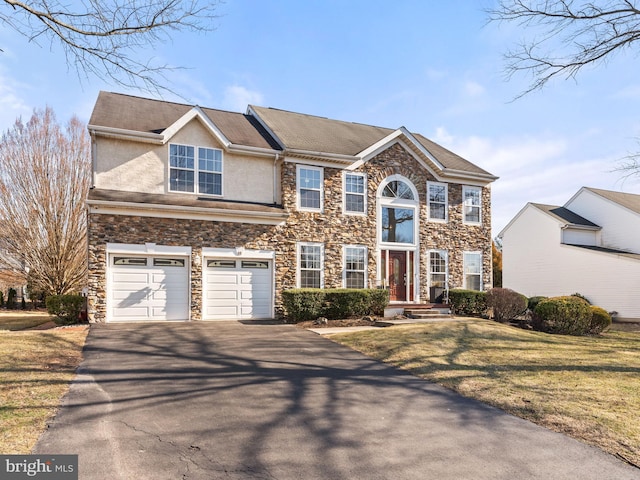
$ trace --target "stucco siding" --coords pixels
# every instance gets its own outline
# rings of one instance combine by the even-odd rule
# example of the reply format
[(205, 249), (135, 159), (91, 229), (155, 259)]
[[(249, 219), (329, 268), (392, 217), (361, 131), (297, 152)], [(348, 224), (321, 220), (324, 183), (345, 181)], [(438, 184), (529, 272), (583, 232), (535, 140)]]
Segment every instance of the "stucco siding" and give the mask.
[(95, 138), (95, 172), (94, 183), (97, 188), (123, 191), (160, 194), (168, 192), (168, 168), (169, 144), (173, 143), (201, 147), (223, 149), (222, 179), (223, 183), (223, 198), (227, 200), (263, 203), (280, 203), (278, 195), (274, 193), (274, 178), (278, 174), (273, 157), (260, 157), (226, 152), (221, 144), (208, 129), (203, 126), (199, 120), (194, 119), (178, 132), (164, 145), (155, 145), (99, 136)]
[(640, 215), (624, 208), (588, 190), (583, 190), (565, 206), (566, 207), (602, 227), (601, 240), (601, 246), (640, 253)]

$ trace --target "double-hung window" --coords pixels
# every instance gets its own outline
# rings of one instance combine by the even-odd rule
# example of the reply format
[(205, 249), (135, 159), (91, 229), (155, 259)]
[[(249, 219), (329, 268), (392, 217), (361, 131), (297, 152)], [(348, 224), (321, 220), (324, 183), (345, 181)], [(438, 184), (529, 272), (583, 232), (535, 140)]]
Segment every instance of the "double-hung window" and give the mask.
[(222, 195), (222, 151), (217, 149), (174, 144), (169, 145), (169, 190), (176, 192), (187, 192), (208, 195)]
[(364, 174), (358, 173), (344, 173), (344, 212), (350, 214), (365, 214), (366, 210), (366, 178)]
[(324, 251), (323, 244), (313, 243), (298, 243), (298, 282), (299, 288), (323, 288), (323, 277)]
[(367, 250), (365, 246), (344, 246), (344, 288), (350, 288), (361, 289), (366, 287)]
[(464, 223), (475, 224), (481, 224), (481, 188), (479, 187), (463, 186), (463, 207)]
[(447, 282), (447, 264), (448, 256), (446, 250), (434, 250), (429, 252), (429, 287), (439, 287), (446, 288)]
[(324, 173), (322, 168), (299, 165), (297, 167), (297, 187), (298, 209), (303, 210), (321, 212), (323, 205), (323, 181)]
[(427, 201), (428, 209), (428, 216), (429, 220), (442, 221), (447, 221), (447, 207), (448, 203), (447, 199), (448, 195), (448, 189), (446, 184), (432, 182), (428, 182), (427, 187), (427, 193), (428, 197)]
[(464, 288), (468, 290), (473, 290), (482, 291), (482, 254), (479, 252), (464, 252)]

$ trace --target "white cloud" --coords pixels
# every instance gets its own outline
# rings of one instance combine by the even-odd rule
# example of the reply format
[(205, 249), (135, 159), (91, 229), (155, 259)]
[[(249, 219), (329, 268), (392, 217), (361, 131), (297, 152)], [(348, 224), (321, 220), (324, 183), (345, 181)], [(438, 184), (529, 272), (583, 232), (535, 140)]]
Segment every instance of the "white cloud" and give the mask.
[[(569, 138), (548, 135), (493, 138), (474, 136), (459, 138), (449, 132), (443, 127), (438, 127), (434, 138), (437, 142), (492, 173), (500, 177), (492, 186), (492, 214), (493, 236), (497, 235), (527, 202), (562, 205), (583, 186), (615, 190), (620, 190), (622, 186), (620, 173), (611, 171), (616, 167), (616, 157), (593, 157), (589, 151), (581, 150), (581, 137)], [(629, 191), (633, 188), (628, 183), (625, 190)]]
[(20, 95), (19, 92), (24, 90), (24, 86), (0, 70), (0, 131), (5, 131), (13, 125), (18, 117), (28, 118), (32, 113), (32, 109)]
[(466, 96), (471, 97), (478, 97), (484, 95), (485, 91), (486, 91), (484, 87), (478, 83), (474, 81), (466, 81), (463, 86), (463, 91)]
[(225, 91), (222, 103), (224, 108), (234, 111), (244, 112), (249, 104), (261, 104), (263, 101), (263, 95), (259, 92), (250, 90), (244, 87), (236, 85), (225, 88)]

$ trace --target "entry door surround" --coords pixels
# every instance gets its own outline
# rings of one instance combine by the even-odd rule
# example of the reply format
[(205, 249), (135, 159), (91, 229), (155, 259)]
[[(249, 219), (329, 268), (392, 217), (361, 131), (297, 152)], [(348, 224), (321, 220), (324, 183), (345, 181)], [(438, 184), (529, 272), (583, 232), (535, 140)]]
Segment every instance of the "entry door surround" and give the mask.
[(390, 298), (390, 302), (413, 302), (415, 298), (414, 269), (415, 253), (410, 250), (382, 250), (381, 255), (380, 262), (382, 266), (382, 282), (389, 290)]

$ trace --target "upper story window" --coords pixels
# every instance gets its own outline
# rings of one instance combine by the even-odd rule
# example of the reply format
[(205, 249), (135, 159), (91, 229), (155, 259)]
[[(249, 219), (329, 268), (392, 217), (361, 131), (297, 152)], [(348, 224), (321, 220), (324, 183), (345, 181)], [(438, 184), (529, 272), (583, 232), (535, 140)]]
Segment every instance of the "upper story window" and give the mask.
[(366, 214), (366, 178), (364, 174), (360, 173), (344, 173), (344, 212), (351, 214)]
[(385, 180), (381, 185), (378, 191), (378, 214), (379, 238), (382, 243), (416, 244), (417, 228), (418, 195), (416, 190), (409, 180), (399, 175), (393, 175)]
[(209, 195), (222, 195), (222, 151), (218, 149), (173, 144), (169, 145), (169, 190), (176, 192), (188, 192)]
[(297, 167), (297, 189), (298, 209), (302, 210), (315, 211), (321, 212), (323, 207), (323, 199), (324, 195), (323, 188), (323, 183), (324, 173), (322, 168), (299, 165)]
[(429, 220), (443, 221), (447, 221), (448, 190), (447, 184), (428, 182), (427, 185), (427, 194), (428, 216)]
[(477, 224), (481, 223), (481, 187), (463, 186), (463, 217), (464, 223)]

